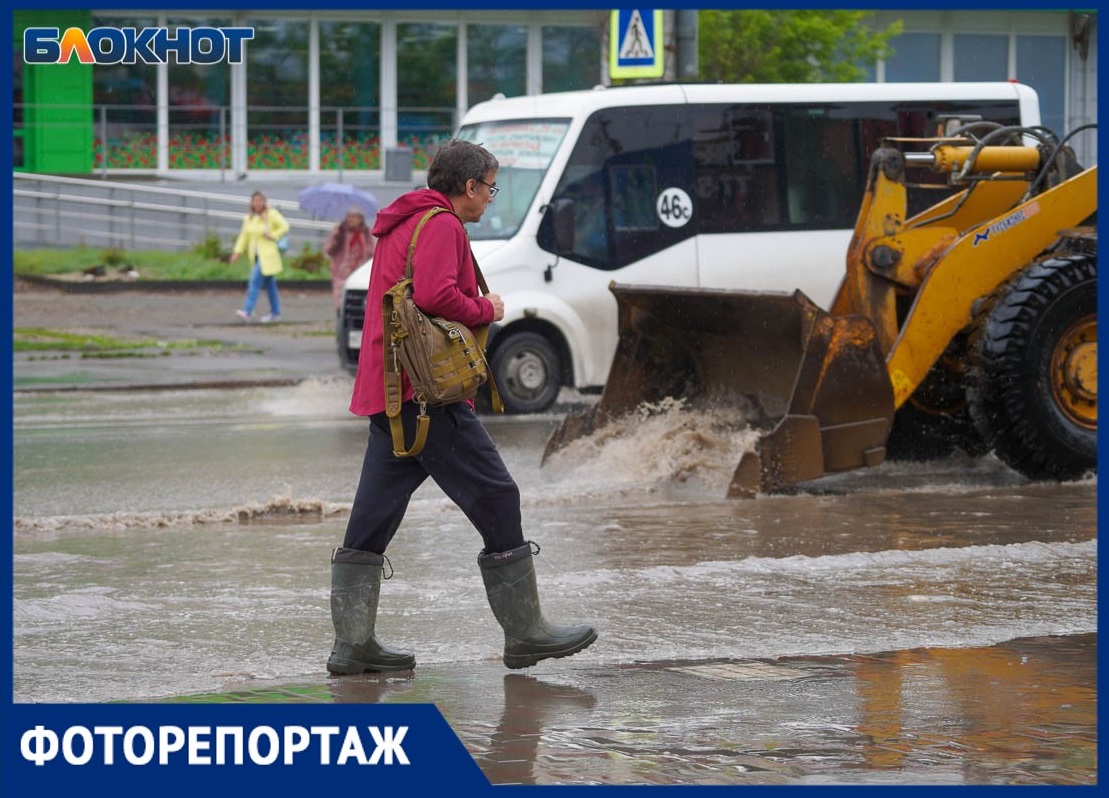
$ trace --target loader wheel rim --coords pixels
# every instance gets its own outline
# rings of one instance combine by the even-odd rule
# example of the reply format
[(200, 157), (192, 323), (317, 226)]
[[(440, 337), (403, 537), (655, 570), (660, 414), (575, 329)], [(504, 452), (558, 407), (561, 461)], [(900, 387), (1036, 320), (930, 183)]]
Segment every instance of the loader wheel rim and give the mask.
[(1087, 316), (1074, 323), (1057, 341), (1051, 358), (1051, 381), (1054, 400), (1065, 415), (1075, 423), (1085, 428), (1097, 430), (1097, 316)]

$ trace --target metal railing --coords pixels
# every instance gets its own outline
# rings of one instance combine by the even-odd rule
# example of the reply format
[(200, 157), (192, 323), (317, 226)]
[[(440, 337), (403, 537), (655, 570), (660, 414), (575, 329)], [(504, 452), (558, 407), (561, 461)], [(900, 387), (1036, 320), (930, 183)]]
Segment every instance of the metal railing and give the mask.
[[(245, 198), (240, 194), (234, 195), (39, 174), (13, 173), (13, 237), (15, 246), (117, 246), (131, 249), (142, 248), (181, 251), (193, 248), (210, 234), (218, 235), (223, 242), (237, 236), (244, 216)], [(296, 202), (270, 198), (269, 205), (281, 211), (290, 223), (291, 251), (299, 251), (305, 242), (321, 245), (336, 222), (318, 219), (300, 210)]]

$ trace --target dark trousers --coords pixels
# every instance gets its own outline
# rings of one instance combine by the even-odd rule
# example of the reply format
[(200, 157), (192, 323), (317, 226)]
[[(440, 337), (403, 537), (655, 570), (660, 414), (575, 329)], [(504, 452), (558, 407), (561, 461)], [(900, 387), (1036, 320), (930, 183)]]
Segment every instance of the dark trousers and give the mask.
[[(524, 545), (521, 523), (520, 494), (494, 443), (470, 406), (462, 403), (427, 409), (431, 420), (426, 446), (416, 458), (399, 458), (394, 455), (388, 419), (384, 413), (371, 416), (369, 438), (360, 480), (342, 546), (383, 554), (402, 521), (413, 492), (430, 476), (465, 514), (481, 534), (486, 553), (506, 551)], [(419, 409), (408, 401), (401, 412), (408, 446), (415, 440), (415, 419)]]

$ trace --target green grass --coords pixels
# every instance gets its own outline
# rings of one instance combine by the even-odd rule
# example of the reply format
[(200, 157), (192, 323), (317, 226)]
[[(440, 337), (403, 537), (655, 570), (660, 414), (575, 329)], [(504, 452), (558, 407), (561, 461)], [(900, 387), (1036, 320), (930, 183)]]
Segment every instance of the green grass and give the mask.
[(77, 333), (45, 328), (13, 328), (13, 352), (73, 352), (80, 353), (82, 357), (106, 358), (113, 357), (149, 357), (174, 353), (194, 353), (200, 350), (220, 350), (241, 349), (241, 346), (229, 346), (219, 341), (209, 340), (192, 340), (165, 342), (152, 339), (131, 339), (96, 333)]
[[(244, 256), (231, 265), (191, 251), (178, 253), (150, 250), (125, 250), (122, 263), (132, 265), (139, 273), (139, 280), (192, 281), (207, 280), (228, 280), (245, 282), (249, 275), (249, 264)], [(105, 264), (105, 248), (75, 247), (60, 249), (13, 250), (14, 275), (19, 276), (45, 276), (71, 274), (81, 274), (87, 267)], [(331, 279), (325, 268), (315, 273), (291, 267), (292, 257), (284, 257), (285, 268), (278, 279), (313, 280), (325, 281)], [(107, 266), (109, 273), (119, 272), (120, 265)]]

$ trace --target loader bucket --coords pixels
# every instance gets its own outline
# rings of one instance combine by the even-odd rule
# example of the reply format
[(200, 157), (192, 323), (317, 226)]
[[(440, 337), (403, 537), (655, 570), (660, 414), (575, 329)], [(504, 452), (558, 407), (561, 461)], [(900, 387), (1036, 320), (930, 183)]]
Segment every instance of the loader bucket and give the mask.
[(832, 473), (877, 464), (884, 459), (886, 441), (894, 415), (893, 392), (873, 325), (862, 316), (832, 317), (800, 292), (783, 294), (611, 284), (618, 303), (619, 343), (603, 394), (595, 407), (567, 417), (549, 440), (544, 458), (575, 440), (642, 406), (671, 397), (683, 399), (685, 408), (746, 407), (748, 423), (763, 431), (754, 451), (745, 453), (735, 469), (728, 496), (780, 492), (792, 485)]

